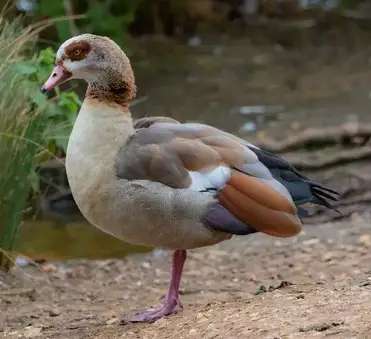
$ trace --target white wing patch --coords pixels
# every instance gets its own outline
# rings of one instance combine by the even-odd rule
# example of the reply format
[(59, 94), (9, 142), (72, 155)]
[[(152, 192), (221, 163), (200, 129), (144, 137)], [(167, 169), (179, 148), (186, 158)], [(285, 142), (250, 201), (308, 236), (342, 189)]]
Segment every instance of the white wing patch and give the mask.
[(231, 176), (231, 168), (223, 166), (220, 166), (208, 172), (202, 172), (190, 171), (189, 174), (192, 179), (192, 185), (187, 189), (195, 191), (203, 191), (209, 189), (214, 189), (217, 191), (210, 193), (217, 193), (215, 192), (224, 188), (227, 182)]

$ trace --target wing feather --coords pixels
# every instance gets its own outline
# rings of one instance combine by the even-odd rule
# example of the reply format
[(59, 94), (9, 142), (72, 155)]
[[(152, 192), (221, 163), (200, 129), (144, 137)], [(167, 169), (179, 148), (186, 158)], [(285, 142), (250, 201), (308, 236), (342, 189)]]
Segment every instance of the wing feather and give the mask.
[[(138, 179), (145, 179), (159, 182), (174, 188), (196, 188), (201, 191), (215, 190), (218, 201), (232, 216), (227, 216), (223, 210), (223, 219), (219, 228), (226, 231), (244, 233), (238, 220), (246, 226), (246, 232), (251, 233), (252, 229), (278, 236), (287, 236), (296, 234), (301, 228), (300, 220), (296, 216), (297, 210), (289, 192), (284, 185), (274, 178), (268, 167), (259, 158), (255, 151), (242, 139), (212, 127), (200, 124), (180, 124), (175, 122), (160, 120), (156, 122), (145, 120), (136, 125), (141, 126), (122, 148), (118, 153), (116, 167), (118, 177), (131, 180)], [(209, 215), (205, 220), (212, 220), (212, 227), (216, 227), (215, 219)], [(200, 180), (194, 185), (193, 180)], [(205, 185), (213, 186), (213, 182), (215, 187), (206, 187)]]

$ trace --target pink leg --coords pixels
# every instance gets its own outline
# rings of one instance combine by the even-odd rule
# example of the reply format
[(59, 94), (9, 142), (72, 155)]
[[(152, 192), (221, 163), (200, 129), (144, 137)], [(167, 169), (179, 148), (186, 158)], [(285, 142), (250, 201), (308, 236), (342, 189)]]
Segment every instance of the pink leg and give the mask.
[(158, 308), (154, 310), (141, 313), (135, 315), (123, 320), (129, 322), (153, 322), (163, 317), (171, 314), (176, 312), (177, 306), (183, 309), (183, 307), (179, 299), (179, 290), (180, 282), (184, 264), (186, 260), (187, 254), (186, 250), (177, 250), (173, 252), (172, 269), (172, 273), (170, 282), (168, 290), (163, 304)]

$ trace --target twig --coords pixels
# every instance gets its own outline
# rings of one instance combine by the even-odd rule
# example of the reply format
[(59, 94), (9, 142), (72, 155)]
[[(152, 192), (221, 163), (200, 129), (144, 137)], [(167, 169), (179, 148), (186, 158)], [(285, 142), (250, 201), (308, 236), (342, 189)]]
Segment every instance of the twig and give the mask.
[(35, 290), (32, 288), (18, 288), (16, 289), (12, 289), (4, 291), (0, 291), (0, 296), (17, 296), (15, 295), (24, 296), (28, 296), (35, 293)]
[(77, 27), (73, 18), (74, 12), (73, 14), (73, 9), (72, 5), (71, 0), (65, 0), (63, 1), (66, 14), (69, 18), (68, 23), (69, 21), (69, 26), (70, 34), (71, 36), (75, 36), (79, 34), (79, 31)]

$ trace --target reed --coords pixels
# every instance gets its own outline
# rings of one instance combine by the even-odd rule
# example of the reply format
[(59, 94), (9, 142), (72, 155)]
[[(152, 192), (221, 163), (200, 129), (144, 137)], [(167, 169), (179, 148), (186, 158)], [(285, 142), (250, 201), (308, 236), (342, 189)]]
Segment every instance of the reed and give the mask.
[(29, 98), (39, 95), (38, 86), (14, 71), (14, 67), (17, 63), (22, 62), (32, 49), (35, 36), (43, 27), (39, 25), (23, 28), (21, 19), (14, 19), (10, 22), (5, 21), (1, 15), (0, 20), (0, 269), (8, 270), (12, 264), (10, 256), (18, 229), (22, 219), (22, 214), (25, 207), (30, 190), (30, 175), (36, 171), (37, 155), (43, 147), (43, 131), (45, 127), (45, 121), (36, 107)]

